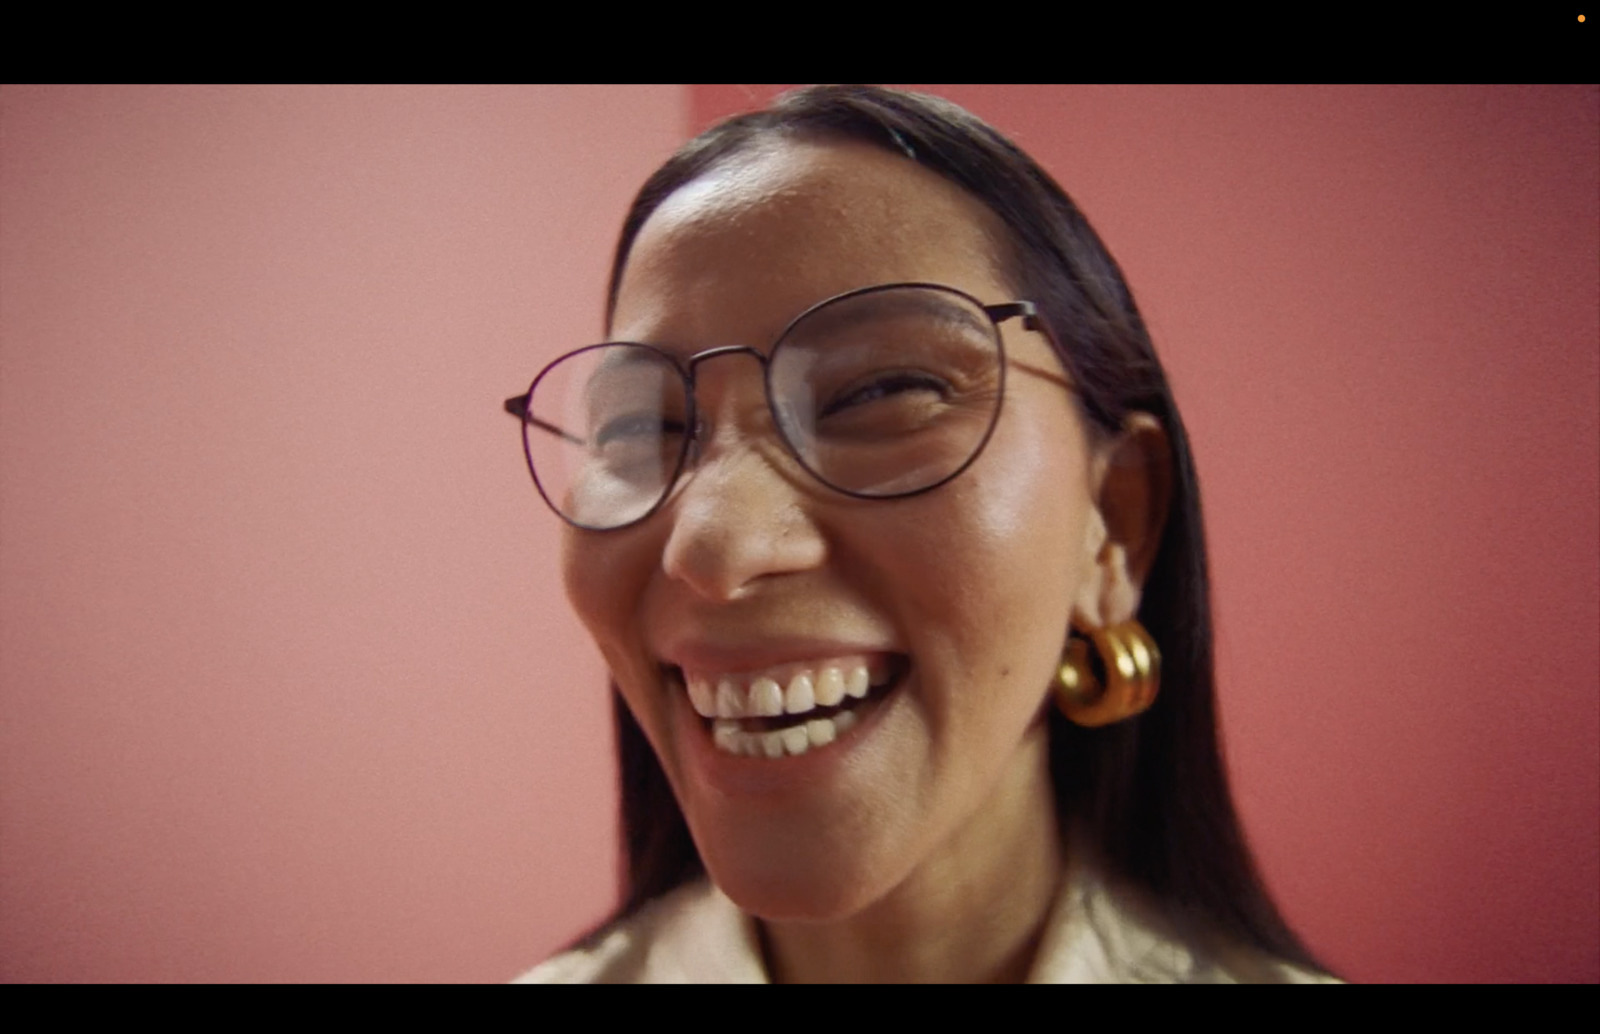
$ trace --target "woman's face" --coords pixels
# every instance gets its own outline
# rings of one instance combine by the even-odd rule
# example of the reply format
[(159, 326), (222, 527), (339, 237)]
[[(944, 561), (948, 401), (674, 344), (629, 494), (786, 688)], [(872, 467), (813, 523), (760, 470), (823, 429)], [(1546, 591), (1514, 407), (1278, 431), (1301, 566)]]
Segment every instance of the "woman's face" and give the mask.
[[(639, 524), (612, 532), (568, 531), (564, 554), (567, 591), (668, 775), (702, 857), (719, 886), (749, 912), (771, 919), (839, 919), (857, 913), (923, 871), (960, 882), (964, 867), (1055, 833), (1038, 815), (1050, 812), (1044, 705), (1074, 604), (1096, 576), (1091, 451), (1072, 397), (1061, 385), (1020, 367), (1062, 372), (1045, 339), (1012, 320), (1002, 326), (1010, 368), (1000, 420), (981, 457), (956, 479), (928, 493), (889, 501), (852, 499), (818, 483), (788, 455), (772, 427), (759, 364), (748, 355), (712, 358), (696, 370), (704, 436), (698, 458), (663, 507)], [(621, 283), (610, 337), (657, 345), (685, 355), (732, 343), (766, 350), (789, 321), (810, 305), (850, 289), (909, 280), (950, 285), (990, 305), (1018, 300), (998, 263), (999, 220), (958, 188), (900, 156), (859, 144), (781, 143), (732, 160), (668, 197), (640, 230)], [(751, 693), (791, 692), (799, 675), (819, 694), (859, 677), (864, 668), (874, 688), (805, 742), (769, 758), (764, 732), (785, 720), (711, 720), (698, 713), (689, 688), (714, 710), (724, 689), (747, 711)]]

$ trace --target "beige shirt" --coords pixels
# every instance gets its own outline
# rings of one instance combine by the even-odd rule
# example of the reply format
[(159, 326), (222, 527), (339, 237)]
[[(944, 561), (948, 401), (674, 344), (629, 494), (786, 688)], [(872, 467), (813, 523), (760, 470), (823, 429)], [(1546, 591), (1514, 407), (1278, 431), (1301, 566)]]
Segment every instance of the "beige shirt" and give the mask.
[[(1202, 945), (1179, 939), (1139, 895), (1109, 887), (1095, 872), (1079, 868), (1064, 880), (1028, 981), (1036, 983), (1338, 983), (1332, 978), (1224, 942)], [(768, 983), (755, 921), (705, 879), (677, 888), (603, 934), (590, 947), (558, 955), (518, 978), (516, 983)]]

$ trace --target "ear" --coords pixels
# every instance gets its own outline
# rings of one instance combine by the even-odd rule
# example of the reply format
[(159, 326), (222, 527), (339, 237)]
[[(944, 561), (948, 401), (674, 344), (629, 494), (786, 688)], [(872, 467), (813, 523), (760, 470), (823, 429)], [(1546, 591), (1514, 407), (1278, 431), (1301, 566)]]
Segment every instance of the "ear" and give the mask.
[(1166, 522), (1172, 487), (1172, 463), (1168, 438), (1159, 421), (1148, 413), (1139, 412), (1128, 415), (1121, 434), (1097, 451), (1091, 469), (1092, 507), (1085, 545), (1088, 564), (1073, 607), (1073, 625), (1086, 629), (1104, 628), (1136, 617), (1145, 580), (1156, 556)]

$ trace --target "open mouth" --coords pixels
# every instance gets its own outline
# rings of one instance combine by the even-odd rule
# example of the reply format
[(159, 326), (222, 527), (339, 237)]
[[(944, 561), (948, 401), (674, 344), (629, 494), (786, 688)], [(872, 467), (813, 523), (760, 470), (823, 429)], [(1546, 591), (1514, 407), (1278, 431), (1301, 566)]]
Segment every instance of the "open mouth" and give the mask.
[(776, 760), (800, 755), (831, 744), (845, 734), (903, 682), (910, 669), (910, 658), (899, 653), (786, 666), (763, 672), (715, 676), (686, 672), (675, 666), (663, 666), (669, 682), (683, 689), (708, 729), (716, 748), (728, 754)]

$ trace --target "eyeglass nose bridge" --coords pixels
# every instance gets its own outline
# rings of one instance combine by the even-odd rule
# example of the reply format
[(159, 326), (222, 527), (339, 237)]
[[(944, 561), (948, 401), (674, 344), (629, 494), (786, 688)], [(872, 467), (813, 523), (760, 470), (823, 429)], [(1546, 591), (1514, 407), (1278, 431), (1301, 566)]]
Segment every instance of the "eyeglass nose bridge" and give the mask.
[(691, 418), (689, 433), (689, 454), (685, 460), (685, 465), (691, 465), (696, 453), (703, 446), (704, 424), (699, 405), (697, 376), (699, 365), (710, 359), (733, 355), (750, 355), (758, 361), (762, 370), (763, 391), (769, 410), (773, 404), (767, 377), (769, 369), (770, 357), (752, 346), (742, 345), (726, 345), (714, 347), (694, 354), (679, 362), (685, 375)]
[(704, 361), (721, 356), (736, 354), (748, 354), (759, 360), (764, 372), (770, 357), (753, 347), (744, 345), (726, 345), (711, 348), (689, 356), (683, 363), (690, 380), (693, 384), (697, 367)]

